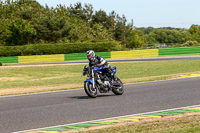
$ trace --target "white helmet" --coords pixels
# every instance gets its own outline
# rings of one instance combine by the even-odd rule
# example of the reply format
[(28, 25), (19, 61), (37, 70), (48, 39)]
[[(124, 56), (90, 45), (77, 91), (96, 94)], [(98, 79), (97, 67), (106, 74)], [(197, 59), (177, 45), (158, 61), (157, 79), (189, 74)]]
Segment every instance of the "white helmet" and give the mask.
[(88, 60), (92, 60), (91, 61), (93, 60), (95, 56), (95, 52), (92, 50), (87, 51), (86, 53)]

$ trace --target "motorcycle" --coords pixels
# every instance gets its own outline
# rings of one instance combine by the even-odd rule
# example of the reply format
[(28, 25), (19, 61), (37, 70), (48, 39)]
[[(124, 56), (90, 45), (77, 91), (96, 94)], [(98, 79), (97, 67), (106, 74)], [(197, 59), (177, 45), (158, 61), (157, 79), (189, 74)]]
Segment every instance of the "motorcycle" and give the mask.
[(122, 95), (124, 92), (124, 87), (122, 82), (121, 81), (115, 74), (117, 72), (117, 68), (116, 66), (112, 68), (112, 71), (115, 77), (115, 80), (113, 79), (109, 73), (105, 73), (103, 70), (103, 67), (93, 67), (85, 66), (83, 70), (83, 76), (87, 75), (87, 79), (84, 82), (84, 89), (87, 95), (92, 98), (96, 98), (98, 94), (98, 90), (101, 93), (109, 93), (111, 91), (116, 95)]

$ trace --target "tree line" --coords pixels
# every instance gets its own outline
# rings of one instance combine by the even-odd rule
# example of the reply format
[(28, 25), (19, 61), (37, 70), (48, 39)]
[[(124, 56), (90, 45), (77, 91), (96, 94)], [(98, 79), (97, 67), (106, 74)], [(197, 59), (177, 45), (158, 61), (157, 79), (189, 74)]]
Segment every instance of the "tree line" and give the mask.
[(151, 27), (145, 28), (137, 28), (133, 26), (133, 21), (128, 23), (126, 17), (123, 15), (121, 16), (114, 11), (107, 13), (103, 10), (94, 11), (92, 4), (83, 4), (79, 2), (73, 5), (68, 6), (62, 5), (57, 5), (54, 9), (53, 7), (43, 6), (35, 0), (6, 0), (4, 1), (0, 0), (0, 46), (17, 46), (31, 44), (45, 44), (49, 43), (54, 44), (60, 44), (88, 42), (92, 43), (104, 41), (105, 42), (118, 42), (115, 44), (120, 44), (120, 47), (125, 49), (136, 48), (140, 48), (144, 46), (144, 44), (163, 43), (185, 43), (192, 40), (194, 44), (200, 42), (200, 30), (198, 25), (192, 25), (190, 29), (162, 28), (155, 28)]
[(191, 45), (200, 43), (200, 26), (198, 25), (192, 25), (189, 29), (179, 28), (173, 28), (169, 27), (161, 28), (155, 28), (151, 27), (145, 28), (137, 28), (138, 31), (143, 31), (140, 33), (141, 37), (146, 44), (185, 44), (189, 46)]
[(6, 2), (0, 1), (0, 37), (2, 45), (23, 45), (33, 43), (57, 43), (80, 42), (88, 41), (95, 42), (104, 40), (107, 41), (114, 41), (112, 40), (120, 41), (126, 43), (127, 38), (129, 33), (133, 28), (132, 23), (128, 24), (125, 16), (120, 16), (114, 11), (108, 14), (104, 10), (94, 11), (92, 4), (87, 4), (83, 5), (79, 2), (75, 4), (68, 7), (58, 4), (56, 8), (45, 6), (40, 5), (37, 1), (33, 0), (14, 0), (16, 1), (8, 0), (4, 1)]

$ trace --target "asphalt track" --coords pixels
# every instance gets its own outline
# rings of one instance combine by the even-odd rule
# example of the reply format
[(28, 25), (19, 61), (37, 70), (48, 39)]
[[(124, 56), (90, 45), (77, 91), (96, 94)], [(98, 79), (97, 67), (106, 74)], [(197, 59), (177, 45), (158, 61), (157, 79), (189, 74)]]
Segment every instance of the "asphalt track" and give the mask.
[(125, 85), (125, 93), (121, 96), (116, 96), (112, 93), (106, 94), (101, 94), (97, 99), (91, 99), (87, 97), (83, 89), (68, 91), (27, 95), (6, 97), (0, 98), (0, 132), (5, 133), (13, 132), (32, 129), (61, 125), (73, 123), (93, 120), (126, 115), (168, 109), (194, 105), (200, 105), (200, 76), (195, 78), (189, 78), (172, 80), (140, 83)]

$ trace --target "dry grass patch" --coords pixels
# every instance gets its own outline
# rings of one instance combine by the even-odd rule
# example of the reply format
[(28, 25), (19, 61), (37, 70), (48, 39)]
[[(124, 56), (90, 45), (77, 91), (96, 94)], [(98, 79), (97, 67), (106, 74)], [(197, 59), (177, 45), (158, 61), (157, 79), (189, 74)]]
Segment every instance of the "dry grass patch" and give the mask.
[(0, 81), (7, 82), (8, 81), (12, 81), (23, 80), (25, 78), (17, 77), (0, 77)]
[(81, 84), (66, 84), (68, 85), (54, 86), (37, 86), (29, 87), (21, 88), (17, 88), (1, 89), (0, 91), (0, 95), (3, 96), (13, 95), (20, 94), (26, 94), (40, 92), (52, 91), (61, 90), (65, 90), (79, 88), (83, 87), (83, 85)]
[(147, 77), (137, 78), (123, 79), (122, 78), (123, 83), (130, 83), (141, 82), (148, 81), (163, 80), (176, 79), (180, 77), (181, 76), (190, 76), (192, 74), (200, 74), (200, 72), (190, 72), (188, 73), (184, 73), (174, 74), (168, 75), (154, 76)]

